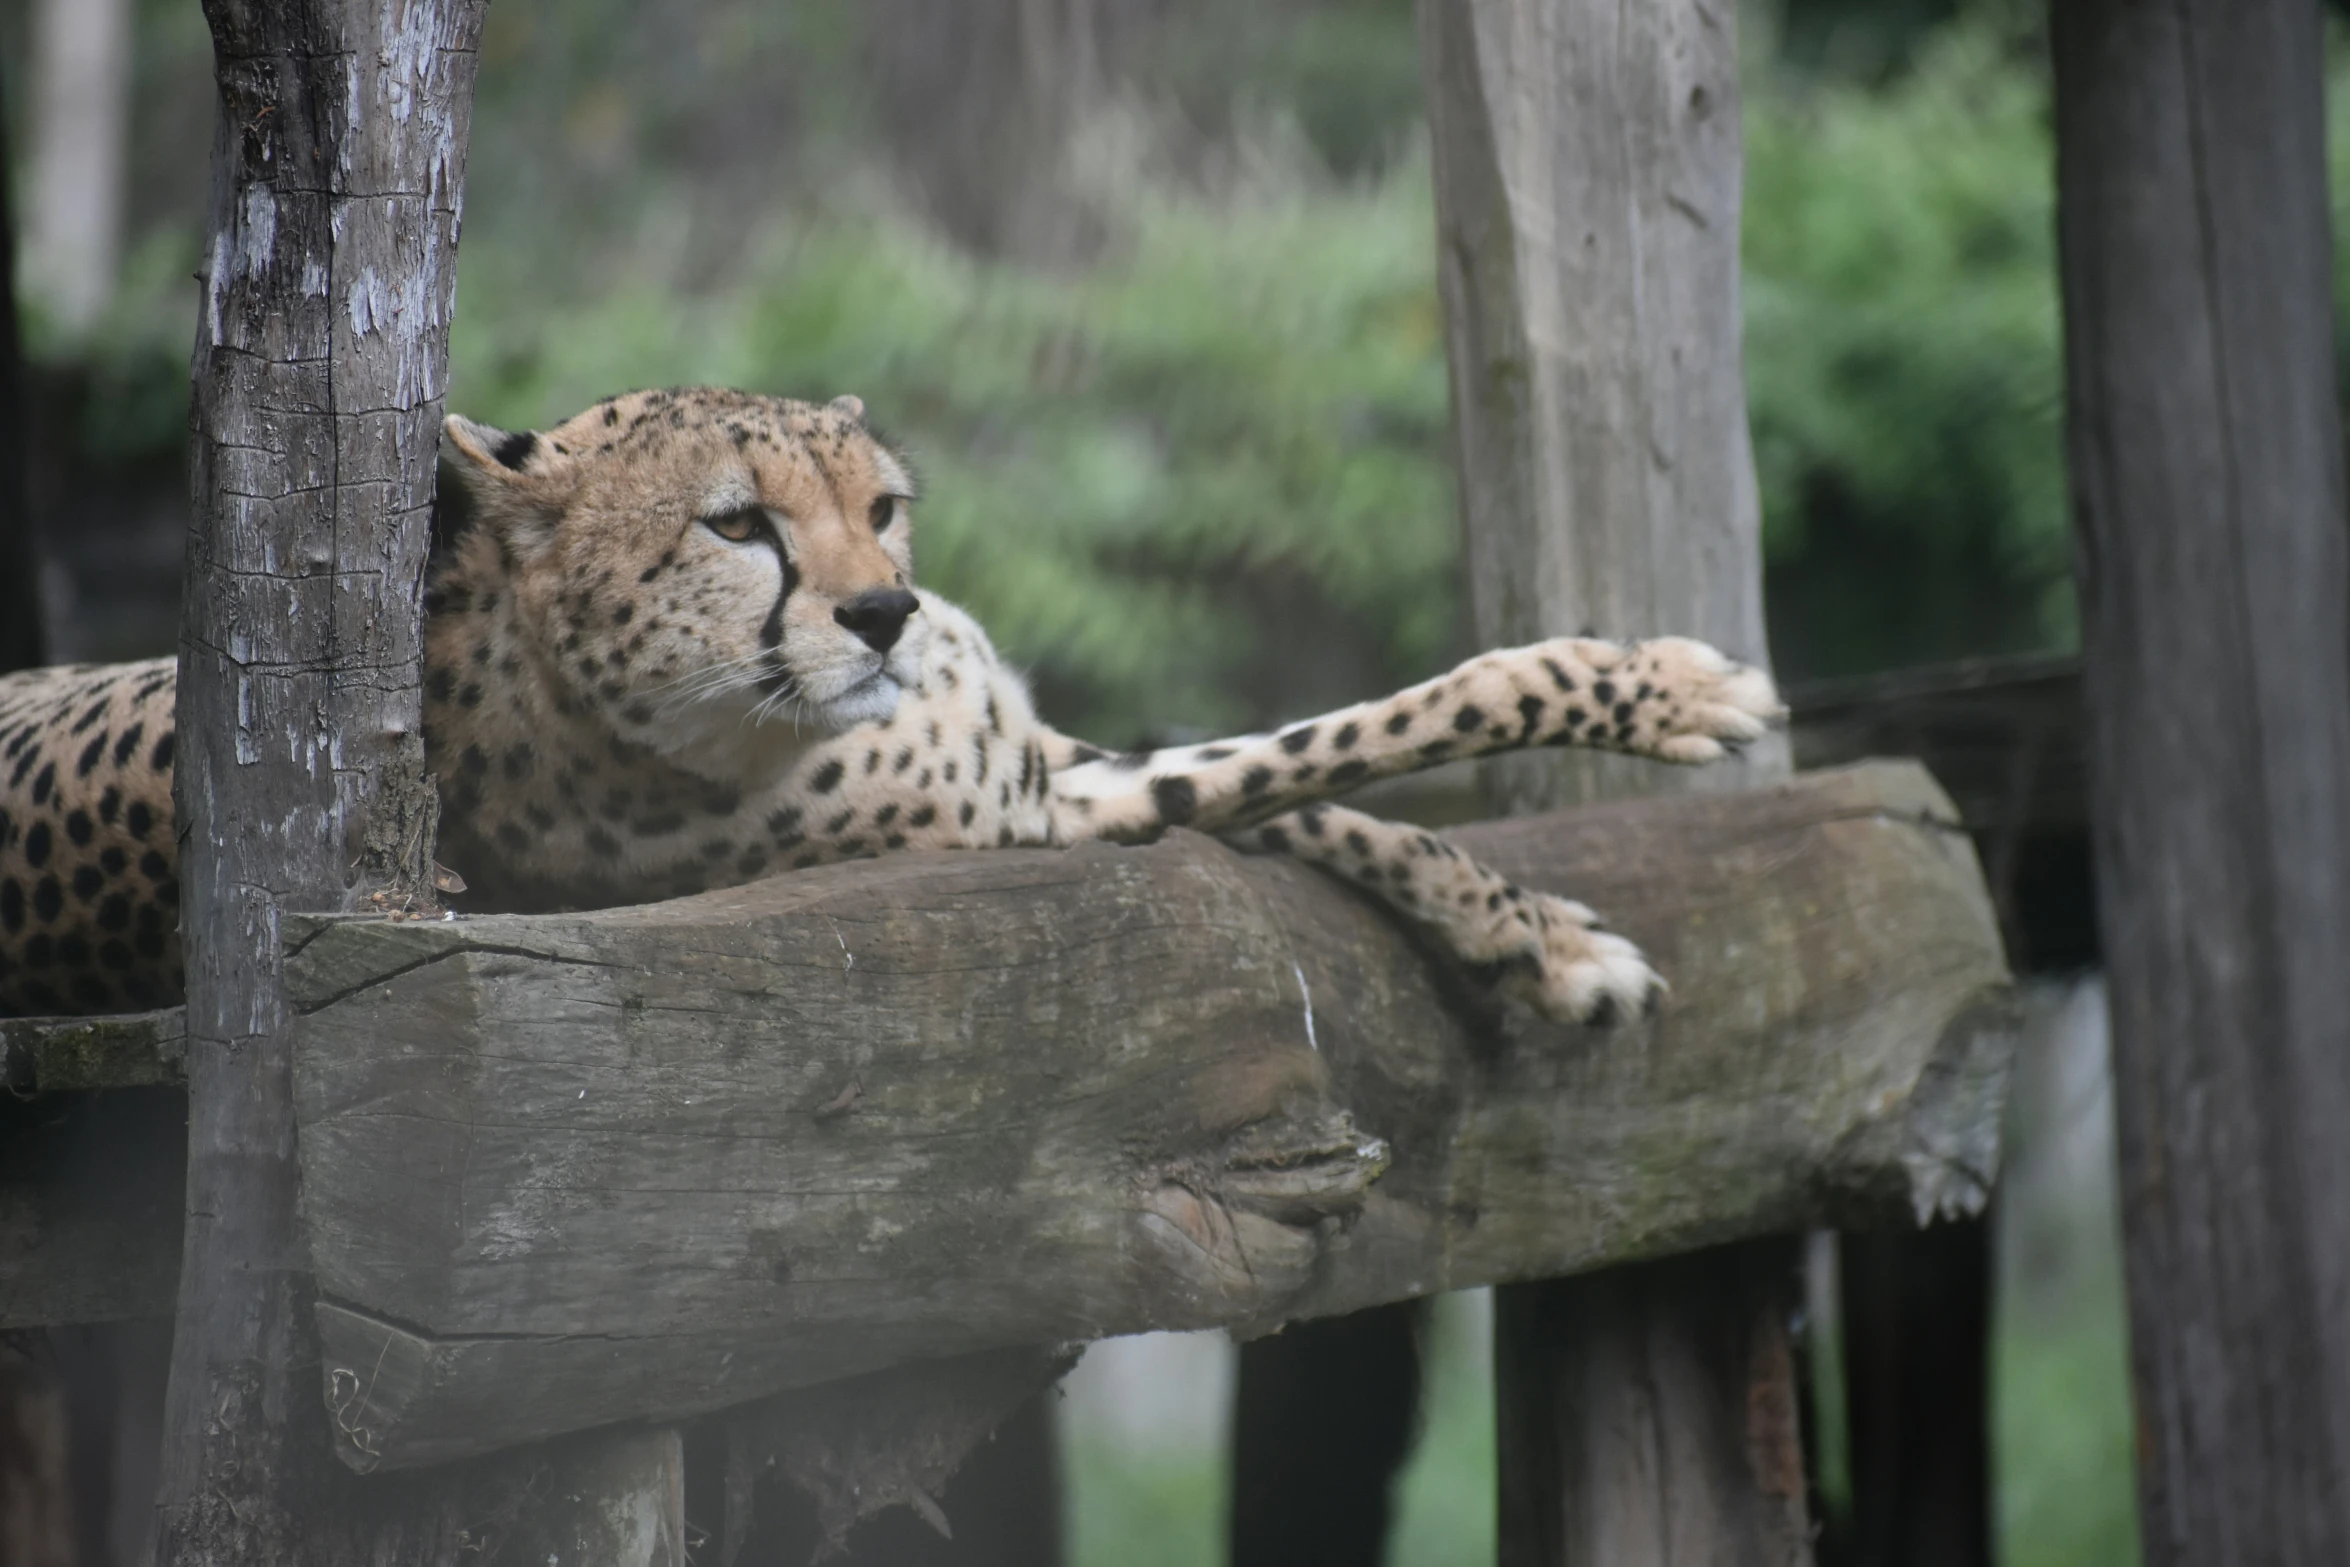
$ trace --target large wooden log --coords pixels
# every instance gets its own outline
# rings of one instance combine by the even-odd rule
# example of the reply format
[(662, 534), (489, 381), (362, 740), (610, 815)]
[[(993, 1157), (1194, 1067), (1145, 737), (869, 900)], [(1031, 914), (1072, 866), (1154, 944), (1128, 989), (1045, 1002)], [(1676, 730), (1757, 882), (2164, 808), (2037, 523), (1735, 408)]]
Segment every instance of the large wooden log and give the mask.
[(1266, 1325), (1471, 1285), (1542, 1276), (1865, 1212), (1972, 1208), (1989, 1183), (2005, 1058), (2004, 967), (1978, 869), (1944, 795), (1913, 765), (1876, 763), (1740, 795), (1626, 803), (1463, 830), (1457, 839), (1522, 881), (1587, 897), (1648, 948), (1678, 989), (1662, 1018), (1637, 1028), (1571, 1032), (1480, 1011), (1479, 995), (1367, 903), (1302, 867), (1180, 833), (1151, 848), (917, 856), (830, 868), (638, 910), (442, 922), (290, 921), (301, 1161), (328, 1394), (354, 1461), (396, 1468), (625, 1418), (670, 1418), (923, 1357), (1159, 1328)]

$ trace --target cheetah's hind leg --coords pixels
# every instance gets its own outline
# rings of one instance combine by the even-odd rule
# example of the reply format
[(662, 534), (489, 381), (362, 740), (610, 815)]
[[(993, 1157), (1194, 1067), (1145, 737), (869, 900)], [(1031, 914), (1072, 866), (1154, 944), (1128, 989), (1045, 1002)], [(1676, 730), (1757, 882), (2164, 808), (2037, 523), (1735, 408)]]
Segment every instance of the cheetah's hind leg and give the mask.
[(1521, 888), (1433, 834), (1339, 806), (1313, 805), (1225, 835), (1225, 841), (1247, 852), (1284, 852), (1353, 882), (1427, 930), (1469, 966), (1553, 1021), (1602, 1024), (1654, 1011), (1666, 987), (1631, 942), (1601, 930), (1592, 911), (1575, 901)]

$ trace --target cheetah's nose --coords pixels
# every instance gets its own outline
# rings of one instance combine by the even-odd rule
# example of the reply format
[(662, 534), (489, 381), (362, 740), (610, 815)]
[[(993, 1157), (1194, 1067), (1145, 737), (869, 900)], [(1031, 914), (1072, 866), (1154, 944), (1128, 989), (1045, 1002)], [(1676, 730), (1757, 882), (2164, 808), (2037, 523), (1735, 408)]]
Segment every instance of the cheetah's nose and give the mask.
[(918, 600), (912, 592), (898, 588), (870, 590), (857, 595), (835, 609), (834, 616), (836, 622), (857, 636), (878, 653), (886, 654), (900, 638), (905, 622), (918, 608)]

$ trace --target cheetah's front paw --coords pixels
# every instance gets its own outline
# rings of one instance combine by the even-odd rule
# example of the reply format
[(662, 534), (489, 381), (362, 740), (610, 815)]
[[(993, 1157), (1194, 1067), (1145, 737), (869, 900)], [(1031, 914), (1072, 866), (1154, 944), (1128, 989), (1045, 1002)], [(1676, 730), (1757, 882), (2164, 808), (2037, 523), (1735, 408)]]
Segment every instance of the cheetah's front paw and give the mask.
[(1770, 726), (1784, 720), (1786, 711), (1767, 672), (1737, 661), (1705, 643), (1688, 638), (1670, 637), (1640, 642), (1631, 654), (1634, 670), (1663, 700), (1645, 704), (1635, 749), (1662, 760), (1691, 765), (1709, 763), (1762, 736)]
[(1522, 958), (1503, 969), (1502, 986), (1549, 1019), (1562, 1023), (1604, 1025), (1652, 1013), (1662, 1001), (1666, 986), (1632, 942), (1597, 928), (1596, 917), (1582, 903), (1535, 893), (1528, 898), (1534, 918), (1533, 942)]

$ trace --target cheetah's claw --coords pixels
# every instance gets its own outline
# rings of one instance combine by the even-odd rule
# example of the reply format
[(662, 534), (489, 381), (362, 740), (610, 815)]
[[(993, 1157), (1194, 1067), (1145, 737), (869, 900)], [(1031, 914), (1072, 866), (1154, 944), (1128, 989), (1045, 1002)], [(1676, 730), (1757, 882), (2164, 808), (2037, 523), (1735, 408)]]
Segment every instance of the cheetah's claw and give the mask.
[(1554, 1022), (1605, 1026), (1653, 1014), (1661, 1004), (1667, 987), (1633, 943), (1598, 928), (1598, 920), (1587, 907), (1568, 899), (1530, 893), (1538, 928), (1529, 947), (1503, 970), (1502, 987)]
[(1640, 652), (1653, 661), (1665, 686), (1683, 693), (1677, 709), (1642, 749), (1663, 760), (1688, 765), (1709, 764), (1761, 737), (1769, 728), (1784, 721), (1787, 713), (1767, 672), (1735, 660), (1707, 644), (1688, 638), (1666, 637), (1640, 644)]

